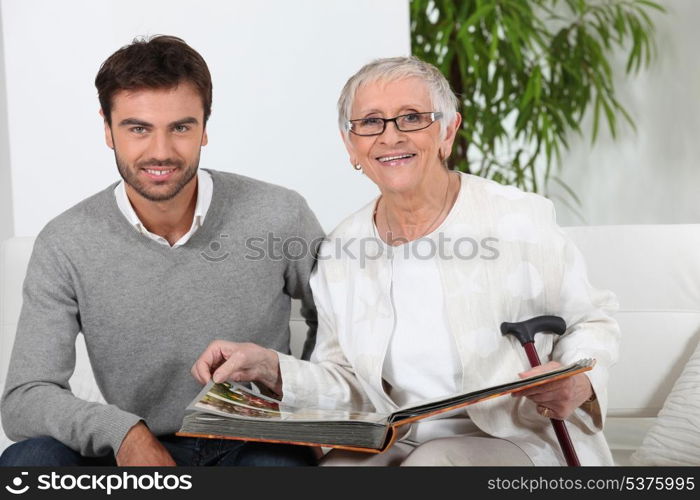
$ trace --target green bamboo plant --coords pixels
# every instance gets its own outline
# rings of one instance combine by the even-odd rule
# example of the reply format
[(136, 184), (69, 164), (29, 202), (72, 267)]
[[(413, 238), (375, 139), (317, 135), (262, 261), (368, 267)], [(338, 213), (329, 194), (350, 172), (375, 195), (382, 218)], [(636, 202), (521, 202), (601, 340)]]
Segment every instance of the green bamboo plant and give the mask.
[(664, 12), (663, 7), (649, 0), (410, 0), (412, 51), (414, 55), (437, 66), (448, 79), (461, 102), (463, 121), (451, 159), (451, 167), (525, 189), (546, 194), (550, 179), (559, 183), (578, 204), (575, 193), (552, 173), (552, 166), (561, 166), (561, 152), (567, 148), (571, 133), (583, 134), (580, 124), (585, 113), (592, 108), (591, 145), (597, 140), (602, 121), (606, 122), (612, 136), (617, 136), (621, 118), (634, 128), (633, 120), (616, 97), (613, 82), (612, 58), (620, 54), (626, 57), (626, 73), (632, 74), (649, 65), (654, 55), (654, 25), (651, 14)]

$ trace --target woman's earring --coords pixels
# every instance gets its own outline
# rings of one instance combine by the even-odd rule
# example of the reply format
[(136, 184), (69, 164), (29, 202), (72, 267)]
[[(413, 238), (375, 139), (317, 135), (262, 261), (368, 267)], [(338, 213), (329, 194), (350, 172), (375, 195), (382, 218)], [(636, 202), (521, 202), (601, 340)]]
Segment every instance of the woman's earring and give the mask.
[(353, 165), (353, 168), (357, 171), (361, 171), (362, 169), (362, 165), (358, 163), (359, 164)]
[(444, 167), (449, 168), (447, 160), (448, 156), (446, 153), (444, 153), (442, 149), (439, 149), (438, 156), (440, 162)]

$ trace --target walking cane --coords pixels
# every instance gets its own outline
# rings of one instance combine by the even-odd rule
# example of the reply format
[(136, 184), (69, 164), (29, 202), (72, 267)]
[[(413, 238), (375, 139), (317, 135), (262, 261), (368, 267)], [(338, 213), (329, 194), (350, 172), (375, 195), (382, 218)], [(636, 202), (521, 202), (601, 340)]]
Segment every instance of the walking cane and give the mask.
[[(525, 321), (514, 323), (503, 322), (501, 325), (501, 332), (504, 336), (509, 334), (513, 335), (518, 339), (525, 350), (529, 361), (533, 368), (542, 365), (534, 345), (534, 335), (540, 332), (550, 332), (561, 336), (566, 330), (566, 323), (562, 318), (555, 316), (538, 316)], [(556, 419), (550, 419), (557, 438), (565, 457), (568, 466), (581, 466), (564, 421)]]

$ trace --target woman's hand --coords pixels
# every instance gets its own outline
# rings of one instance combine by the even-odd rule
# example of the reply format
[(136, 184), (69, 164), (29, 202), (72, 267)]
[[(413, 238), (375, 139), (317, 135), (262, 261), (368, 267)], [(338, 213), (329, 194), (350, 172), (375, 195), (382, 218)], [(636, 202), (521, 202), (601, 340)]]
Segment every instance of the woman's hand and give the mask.
[[(561, 420), (566, 419), (580, 406), (591, 398), (594, 393), (588, 377), (583, 373), (544, 384), (512, 394), (517, 397), (522, 396), (526, 397), (537, 404), (537, 410), (543, 417)], [(563, 366), (559, 363), (552, 361), (519, 374), (522, 379), (556, 369)]]
[(228, 380), (240, 382), (246, 382), (250, 381), (262, 384), (278, 396), (282, 397), (282, 381), (277, 352), (252, 343), (238, 343), (221, 340), (215, 340), (207, 347), (194, 364), (191, 370), (192, 375), (202, 384), (206, 384), (212, 379), (218, 383)]

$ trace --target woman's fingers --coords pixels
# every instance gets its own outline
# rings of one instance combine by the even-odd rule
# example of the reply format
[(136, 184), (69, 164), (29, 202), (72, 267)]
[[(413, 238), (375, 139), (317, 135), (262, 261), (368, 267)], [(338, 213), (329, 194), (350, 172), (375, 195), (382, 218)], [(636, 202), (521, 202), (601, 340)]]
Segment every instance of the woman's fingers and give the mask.
[(266, 358), (267, 349), (252, 343), (243, 343), (245, 344), (226, 345), (227, 350), (224, 354), (227, 359), (214, 371), (213, 378), (215, 382), (222, 382), (226, 380), (243, 381), (245, 382), (258, 380), (264, 373), (264, 362)]
[(516, 395), (528, 397), (540, 394), (554, 392), (563, 390), (566, 388), (568, 379), (563, 380), (559, 380), (544, 384), (521, 391), (514, 393)]
[(279, 360), (276, 352), (252, 343), (240, 343), (218, 340), (211, 343), (199, 357), (194, 364), (191, 370), (192, 375), (201, 383), (205, 384), (212, 380), (217, 383), (229, 380), (240, 382), (261, 382), (274, 392), (281, 395), (281, 380), (279, 370)]
[(538, 413), (546, 418), (551, 418), (563, 420), (569, 417), (580, 404), (588, 397), (591, 390), (590, 383), (585, 375), (580, 374), (575, 376), (534, 387), (514, 394), (514, 396), (522, 396), (527, 398), (536, 404)]
[(565, 420), (566, 416), (561, 413), (561, 410), (551, 407), (542, 405), (538, 405), (537, 410), (540, 415), (546, 418), (550, 419)]
[(215, 370), (212, 376), (214, 382), (219, 383), (229, 380), (242, 381), (248, 381), (241, 378), (241, 371), (245, 369), (241, 364), (240, 356), (237, 355), (237, 352), (233, 352), (229, 358)]
[[(566, 379), (567, 384), (561, 384), (557, 390), (530, 395), (526, 397), (538, 405), (538, 412), (547, 418), (566, 419), (585, 401), (589, 398), (592, 393), (592, 388), (589, 380), (583, 373)], [(542, 410), (543, 408), (549, 408), (550, 412)]]
[(526, 371), (519, 373), (520, 378), (525, 378), (551, 371), (561, 367), (562, 365), (555, 361), (551, 361), (541, 365), (537, 366), (530, 369)]
[(210, 374), (208, 367), (203, 361), (198, 359), (193, 366), (191, 370), (191, 373), (195, 379), (203, 385), (209, 382)]
[(209, 344), (195, 362), (191, 370), (192, 375), (202, 384), (208, 383), (212, 377), (212, 373), (216, 370), (229, 358), (231, 353), (236, 351), (236, 343), (222, 340), (215, 340)]

